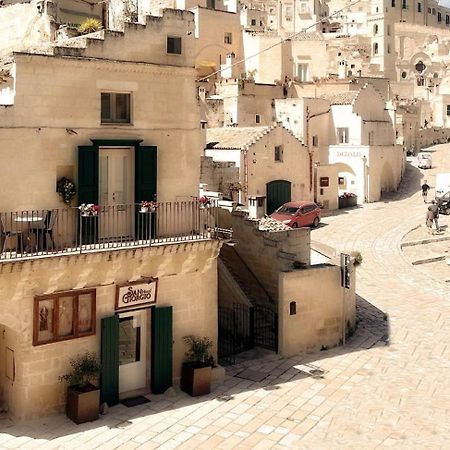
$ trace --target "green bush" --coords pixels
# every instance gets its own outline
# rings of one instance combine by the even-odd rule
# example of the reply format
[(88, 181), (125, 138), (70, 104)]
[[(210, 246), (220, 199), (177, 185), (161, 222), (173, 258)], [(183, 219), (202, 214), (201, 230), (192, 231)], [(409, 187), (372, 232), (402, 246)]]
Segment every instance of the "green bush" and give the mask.
[(183, 339), (188, 346), (188, 349), (185, 354), (187, 360), (186, 362), (192, 363), (204, 366), (214, 366), (214, 360), (210, 352), (212, 345), (212, 340), (207, 337), (199, 337), (190, 335), (188, 336), (184, 336)]
[(70, 360), (71, 372), (60, 377), (61, 382), (63, 380), (67, 381), (68, 385), (80, 388), (81, 389), (85, 388), (90, 384), (97, 385), (98, 377), (100, 373), (100, 365), (95, 354), (94, 353), (86, 352), (85, 354), (77, 356)]
[(102, 28), (102, 24), (100, 20), (93, 18), (88, 18), (77, 27), (78, 31), (82, 34), (86, 34), (91, 33), (98, 31)]
[(354, 259), (354, 266), (358, 266), (358, 265), (362, 264), (363, 260), (363, 258), (361, 252), (357, 251), (353, 251), (351, 252), (350, 253), (350, 257), (351, 255)]

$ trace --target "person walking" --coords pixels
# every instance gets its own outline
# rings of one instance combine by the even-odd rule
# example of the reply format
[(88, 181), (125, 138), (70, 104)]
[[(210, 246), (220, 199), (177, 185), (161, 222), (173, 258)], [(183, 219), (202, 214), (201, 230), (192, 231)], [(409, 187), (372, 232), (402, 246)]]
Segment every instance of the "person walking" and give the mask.
[(426, 225), (430, 234), (434, 234), (432, 227), (434, 218), (434, 214), (432, 210), (430, 209), (431, 207), (430, 205), (426, 213)]
[(430, 187), (427, 183), (427, 181), (426, 179), (421, 187), (422, 191), (422, 195), (424, 203), (428, 202), (427, 201), (427, 194), (430, 189)]
[(439, 222), (438, 224), (439, 214), (439, 208), (435, 200), (432, 200), (431, 204), (428, 209), (433, 212), (433, 219), (435, 224), (436, 232), (438, 232), (440, 231)]

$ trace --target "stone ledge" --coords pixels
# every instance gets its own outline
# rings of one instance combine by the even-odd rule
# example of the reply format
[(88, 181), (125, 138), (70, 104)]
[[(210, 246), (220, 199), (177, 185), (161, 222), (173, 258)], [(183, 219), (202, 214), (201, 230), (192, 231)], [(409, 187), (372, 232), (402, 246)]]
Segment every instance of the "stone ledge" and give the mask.
[(447, 255), (442, 255), (444, 256), (439, 256), (435, 257), (427, 258), (416, 260), (411, 262), (412, 265), (419, 265), (424, 264), (441, 261), (445, 260), (447, 257)]
[(409, 241), (405, 242), (400, 245), (401, 248), (413, 246), (426, 244), (443, 241), (447, 241), (450, 240), (450, 236), (443, 236), (435, 238), (430, 238), (414, 241)]

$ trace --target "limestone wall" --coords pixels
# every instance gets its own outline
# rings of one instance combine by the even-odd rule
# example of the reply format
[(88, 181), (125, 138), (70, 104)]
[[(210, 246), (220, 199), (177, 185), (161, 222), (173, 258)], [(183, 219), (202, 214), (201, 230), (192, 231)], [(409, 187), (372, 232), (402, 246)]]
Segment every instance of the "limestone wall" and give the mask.
[(228, 162), (214, 162), (212, 157), (201, 157), (201, 169), (200, 182), (206, 184), (206, 190), (222, 192), (226, 196), (230, 197), (231, 192), (229, 190), (230, 183), (235, 183), (239, 181), (239, 168), (234, 163)]
[(234, 212), (231, 217), (231, 226), (233, 230), (233, 238), (239, 242), (234, 248), (256, 277), (275, 301), (278, 297), (279, 272), (291, 269), (294, 261), (299, 261), (309, 265), (310, 259), (310, 228), (304, 228), (273, 232), (257, 230), (255, 221), (246, 219), (246, 213)]
[[(55, 47), (55, 54), (63, 56), (89, 57), (122, 61), (148, 62), (156, 64), (167, 64), (173, 66), (194, 66), (194, 60), (195, 40), (193, 35), (194, 29), (194, 16), (190, 11), (172, 10), (164, 10), (162, 17), (146, 16), (144, 24), (136, 23), (124, 23), (124, 32), (105, 30), (103, 39), (77, 38), (64, 43), (65, 47)], [(167, 54), (167, 36), (181, 37), (181, 54)], [(87, 39), (84, 47), (83, 39)], [(82, 44), (76, 44), (79, 40)]]
[[(91, 145), (90, 139), (143, 139), (143, 145), (156, 145), (158, 149), (158, 200), (163, 201), (185, 200), (197, 195), (200, 166), (199, 162), (204, 143), (204, 137), (199, 126), (199, 112), (196, 100), (193, 69), (106, 61), (90, 61), (42, 56), (16, 55), (16, 93), (14, 105), (0, 110), (0, 154), (4, 166), (8, 167), (0, 182), (0, 203), (2, 211), (28, 209), (35, 209), (64, 206), (56, 192), (56, 180), (63, 175), (76, 180), (77, 154), (79, 145)], [(127, 92), (131, 94), (132, 124), (116, 125), (101, 125), (100, 100), (101, 92)]]
[[(306, 269), (279, 273), (279, 341), (278, 350), (281, 355), (287, 357), (303, 353), (315, 352), (323, 348), (338, 346), (342, 340), (344, 322), (347, 332), (354, 329), (356, 312), (355, 293), (355, 272), (351, 276), (351, 289), (345, 289), (340, 287), (341, 276), (340, 267), (330, 264), (312, 266)], [(296, 302), (296, 314), (290, 315), (290, 302)]]
[[(286, 129), (282, 127), (275, 127), (270, 133), (266, 134), (253, 145), (249, 149), (247, 156), (247, 181), (248, 185), (246, 194), (244, 199), (246, 202), (249, 196), (266, 196), (267, 183), (276, 180), (286, 180), (291, 182), (292, 201), (310, 200), (309, 181), (309, 156), (306, 147)], [(282, 161), (276, 161), (275, 159), (275, 146), (282, 146)], [(245, 178), (241, 171), (241, 182), (245, 183)]]
[[(145, 277), (159, 277), (157, 305), (173, 305), (173, 366), (175, 382), (179, 377), (185, 349), (182, 337), (189, 334), (212, 337), (214, 344), (214, 354), (216, 354), (217, 332), (217, 269), (218, 241), (201, 243), (177, 244), (142, 249), (126, 250), (40, 259), (31, 261), (0, 264), (0, 357), (7, 345), (14, 351), (16, 363), (16, 378), (14, 382), (6, 379), (4, 370), (0, 371), (0, 381), (2, 400), (8, 403), (11, 414), (19, 418), (36, 416), (62, 409), (65, 402), (65, 385), (58, 380), (59, 376), (67, 372), (70, 358), (87, 350), (100, 353), (100, 319), (114, 314), (116, 285)], [(38, 295), (85, 287), (97, 288), (97, 335), (32, 347), (33, 298)]]
[(22, 3), (0, 7), (0, 22), (2, 25), (2, 29), (0, 33), (0, 57), (4, 56), (12, 51), (22, 51), (29, 48), (38, 46), (53, 39), (53, 32), (51, 26), (51, 19), (45, 14), (39, 14), (35, 1), (28, 3)]

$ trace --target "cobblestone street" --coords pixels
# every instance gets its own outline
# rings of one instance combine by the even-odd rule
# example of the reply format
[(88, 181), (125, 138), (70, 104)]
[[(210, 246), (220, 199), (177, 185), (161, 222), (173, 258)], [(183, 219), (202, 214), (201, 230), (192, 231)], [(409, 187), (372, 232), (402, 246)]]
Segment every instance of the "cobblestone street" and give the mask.
[[(178, 392), (176, 396), (151, 396), (151, 403), (130, 408), (121, 405), (114, 407), (97, 422), (77, 426), (61, 415), (24, 423), (12, 424), (5, 418), (1, 423), (0, 448), (123, 449), (181, 448), (228, 449), (303, 448), (307, 449), (398, 448), (450, 449), (450, 287), (440, 275), (433, 276), (411, 264), (400, 245), (408, 233), (419, 225), (424, 233), (425, 207), (420, 194), (421, 172), (410, 164), (400, 190), (385, 196), (382, 201), (324, 218), (322, 226), (312, 232), (312, 239), (345, 251), (356, 250), (362, 252), (363, 264), (357, 268), (358, 329), (344, 348), (335, 348), (312, 355), (285, 359), (263, 351), (257, 360), (243, 361), (228, 370), (226, 382), (206, 397), (195, 399)], [(446, 162), (442, 151), (449, 146), (440, 145), (433, 159), (437, 167), (426, 174), (429, 184), (434, 185), (434, 173), (450, 170), (450, 162)], [(443, 217), (441, 223), (448, 224), (448, 217)], [(446, 230), (441, 236), (450, 235)]]

